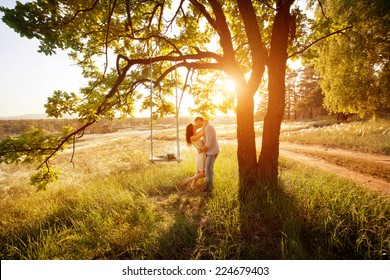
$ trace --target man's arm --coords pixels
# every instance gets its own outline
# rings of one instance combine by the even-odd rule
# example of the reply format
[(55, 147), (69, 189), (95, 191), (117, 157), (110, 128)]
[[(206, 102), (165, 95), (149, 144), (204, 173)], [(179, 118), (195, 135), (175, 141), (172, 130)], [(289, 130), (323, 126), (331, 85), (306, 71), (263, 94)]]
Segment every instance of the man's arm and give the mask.
[(216, 135), (215, 131), (211, 125), (207, 125), (205, 128), (205, 136), (206, 140), (205, 144), (202, 148), (202, 151), (207, 151), (212, 145), (215, 140), (216, 136)]

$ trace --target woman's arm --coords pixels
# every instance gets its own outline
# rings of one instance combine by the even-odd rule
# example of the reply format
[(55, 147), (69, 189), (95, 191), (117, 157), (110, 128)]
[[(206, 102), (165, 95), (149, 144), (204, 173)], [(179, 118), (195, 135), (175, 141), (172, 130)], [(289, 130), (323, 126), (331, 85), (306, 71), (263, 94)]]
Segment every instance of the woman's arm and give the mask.
[(191, 141), (195, 141), (204, 136), (205, 134), (204, 129), (205, 131), (205, 127), (208, 123), (208, 120), (205, 120), (201, 129), (201, 130), (192, 136), (190, 138)]
[(201, 129), (203, 130), (201, 130), (197, 133), (190, 137), (191, 142), (192, 141), (195, 141), (204, 136), (205, 134), (203, 128)]

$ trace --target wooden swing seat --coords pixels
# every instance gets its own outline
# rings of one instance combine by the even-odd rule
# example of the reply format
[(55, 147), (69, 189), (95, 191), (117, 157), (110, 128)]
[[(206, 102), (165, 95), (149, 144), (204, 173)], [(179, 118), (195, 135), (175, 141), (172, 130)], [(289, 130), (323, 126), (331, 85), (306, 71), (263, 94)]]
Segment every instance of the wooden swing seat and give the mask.
[(155, 158), (151, 158), (148, 160), (152, 163), (161, 162), (181, 162), (182, 160), (183, 159), (174, 158), (158, 157), (153, 157)]

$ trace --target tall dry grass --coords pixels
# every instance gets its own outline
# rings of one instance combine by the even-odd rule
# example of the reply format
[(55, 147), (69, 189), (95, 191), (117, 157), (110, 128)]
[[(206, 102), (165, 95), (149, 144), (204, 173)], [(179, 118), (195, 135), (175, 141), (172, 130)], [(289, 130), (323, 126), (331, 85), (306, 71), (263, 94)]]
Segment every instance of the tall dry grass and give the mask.
[(284, 130), (286, 132), (281, 135), (281, 141), (287, 141), (305, 144), (314, 144), (345, 149), (349, 150), (390, 155), (390, 119), (374, 119), (376, 120), (362, 121), (355, 121), (347, 123), (333, 124), (328, 123), (324, 127), (321, 123), (319, 126), (316, 122), (307, 124), (308, 123), (286, 123)]
[[(195, 151), (182, 145), (182, 163), (149, 163), (149, 140), (142, 138), (129, 137), (84, 143), (78, 150), (73, 164), (68, 162), (71, 151), (61, 156), (56, 163), (64, 170), (58, 183), (52, 186), (46, 191), (36, 192), (21, 179), (4, 193), (0, 203), (0, 259), (387, 259), (390, 252), (390, 201), (388, 197), (367, 190), (348, 180), (284, 159), (280, 161), (280, 185), (276, 188), (261, 186), (255, 187), (249, 199), (241, 204), (238, 198), (238, 178), (235, 144), (223, 144), (215, 166), (215, 192), (213, 198), (206, 198), (200, 187), (194, 190), (182, 184), (183, 180), (195, 171)], [(170, 141), (160, 140), (155, 143), (157, 151), (166, 152), (174, 146)], [(15, 170), (21, 174), (7, 173), (7, 180), (16, 179), (30, 170), (26, 167), (19, 166)]]

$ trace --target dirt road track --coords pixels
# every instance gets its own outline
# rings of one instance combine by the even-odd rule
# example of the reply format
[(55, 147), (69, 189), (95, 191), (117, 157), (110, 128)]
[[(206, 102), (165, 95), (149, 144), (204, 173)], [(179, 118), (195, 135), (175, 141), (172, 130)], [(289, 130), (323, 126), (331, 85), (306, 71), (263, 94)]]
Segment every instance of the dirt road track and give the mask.
[(307, 156), (299, 153), (300, 150), (305, 151), (320, 151), (341, 156), (351, 157), (361, 159), (367, 161), (371, 161), (383, 164), (390, 164), (390, 157), (381, 155), (375, 155), (348, 151), (337, 149), (331, 149), (319, 146), (311, 146), (288, 143), (284, 142), (280, 144), (280, 156), (285, 157), (302, 162), (311, 166), (314, 166), (323, 170), (334, 173), (334, 174), (351, 179), (371, 189), (390, 195), (390, 183), (375, 177), (367, 175), (333, 164), (321, 159)]

